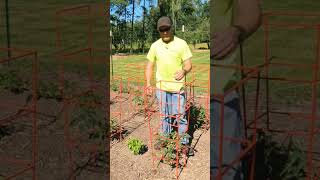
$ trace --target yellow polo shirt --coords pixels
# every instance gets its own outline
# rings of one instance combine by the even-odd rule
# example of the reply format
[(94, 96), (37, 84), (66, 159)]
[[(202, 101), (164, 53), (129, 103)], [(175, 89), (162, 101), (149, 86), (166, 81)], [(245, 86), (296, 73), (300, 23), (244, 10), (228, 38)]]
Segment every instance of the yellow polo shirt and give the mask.
[(152, 44), (149, 51), (147, 55), (147, 59), (152, 62), (156, 62), (157, 69), (156, 74), (156, 87), (163, 90), (168, 91), (180, 91), (183, 86), (184, 79), (179, 81), (175, 80), (174, 75), (177, 70), (182, 70), (184, 61), (192, 57), (192, 54), (188, 45), (185, 41), (175, 36), (174, 35), (174, 40), (167, 44), (163, 42), (161, 38)]

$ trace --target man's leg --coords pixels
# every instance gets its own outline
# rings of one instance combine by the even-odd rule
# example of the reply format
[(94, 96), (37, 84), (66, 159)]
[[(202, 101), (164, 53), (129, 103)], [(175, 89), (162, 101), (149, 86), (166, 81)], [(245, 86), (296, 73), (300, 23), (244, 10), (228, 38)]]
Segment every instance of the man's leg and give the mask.
[[(225, 97), (224, 105), (223, 130), (223, 137), (226, 138), (228, 137), (233, 138), (242, 138), (242, 131), (239, 96), (235, 91)], [(210, 156), (211, 161), (210, 165), (211, 175), (211, 179), (215, 179), (218, 174), (219, 146), (220, 141), (219, 139), (221, 111), (221, 107), (223, 103), (214, 100), (210, 103), (211, 119), (211, 140), (210, 147), (211, 151)], [(240, 143), (224, 139), (223, 141), (222, 156), (222, 167), (226, 167), (234, 160), (235, 160), (240, 153), (241, 149)], [(237, 163), (225, 174), (223, 176), (222, 180), (239, 180), (243, 179), (241, 171), (241, 163)]]
[(172, 131), (172, 125), (171, 118), (169, 117), (170, 111), (169, 113), (170, 109), (169, 106), (171, 105), (169, 104), (171, 99), (170, 94), (165, 91), (158, 89), (157, 88), (156, 95), (157, 99), (159, 104), (161, 123), (160, 131), (161, 135), (167, 135), (171, 133)]
[(181, 135), (181, 143), (185, 145), (188, 145), (190, 136), (187, 134), (188, 126), (188, 122), (186, 118), (185, 109), (185, 93), (183, 92), (179, 93), (174, 93), (172, 97), (173, 103), (173, 113), (175, 116), (176, 114), (179, 119), (179, 121), (177, 120), (174, 121), (177, 122), (178, 122), (178, 131), (180, 137)]

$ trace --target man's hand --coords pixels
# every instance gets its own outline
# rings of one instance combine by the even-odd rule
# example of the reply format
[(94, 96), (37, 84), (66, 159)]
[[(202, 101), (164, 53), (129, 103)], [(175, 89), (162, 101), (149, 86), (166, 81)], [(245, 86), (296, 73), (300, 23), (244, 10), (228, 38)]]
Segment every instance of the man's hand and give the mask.
[(212, 39), (211, 53), (210, 57), (213, 59), (218, 59), (216, 60), (222, 59), (227, 56), (235, 50), (239, 44), (239, 38), (241, 33), (239, 29), (235, 27), (231, 26), (225, 29), (225, 30), (214, 33)]
[(174, 76), (175, 80), (179, 81), (180, 80), (183, 78), (184, 78), (186, 72), (184, 71), (186, 70), (179, 70), (175, 72)]

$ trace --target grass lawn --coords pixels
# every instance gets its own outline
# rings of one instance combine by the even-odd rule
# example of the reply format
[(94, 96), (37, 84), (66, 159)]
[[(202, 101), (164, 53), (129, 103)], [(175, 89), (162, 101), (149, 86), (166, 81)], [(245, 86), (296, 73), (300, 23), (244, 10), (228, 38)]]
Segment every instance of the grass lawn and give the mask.
[[(273, 62), (283, 62), (301, 64), (310, 64), (316, 62), (316, 29), (294, 29), (270, 28), (269, 34), (270, 52), (269, 57), (274, 57)], [(320, 7), (320, 2), (318, 1), (307, 0), (281, 1), (272, 0), (270, 1), (262, 1), (262, 8), (264, 12), (274, 11), (287, 12), (296, 12), (317, 13)], [(258, 31), (244, 43), (244, 56), (245, 64), (251, 66), (264, 63), (264, 34), (263, 27), (260, 27)], [(290, 95), (295, 94), (301, 99), (310, 99), (311, 86), (307, 86), (298, 84), (280, 83), (277, 81), (273, 81), (270, 85), (272, 92), (283, 99), (290, 99)], [(311, 68), (307, 69), (280, 67), (275, 67), (270, 70), (270, 74), (274, 77), (280, 77), (311, 80), (312, 76)], [(320, 23), (320, 17), (312, 18), (306, 18), (298, 16), (299, 17), (274, 17), (270, 19), (270, 22), (299, 23)]]
[[(118, 56), (113, 56), (113, 69), (114, 77), (121, 77), (125, 79), (128, 77), (139, 77), (144, 78), (144, 70), (146, 63), (146, 54), (142, 55), (133, 55), (120, 57)], [(193, 71), (195, 74), (196, 78), (201, 80), (202, 81), (208, 81), (209, 59), (209, 51), (194, 51), (193, 54), (192, 62), (193, 66)], [(112, 73), (112, 71), (109, 72)], [(155, 75), (152, 76), (155, 77)]]
[[(103, 2), (96, 0), (72, 0), (68, 1), (62, 0), (52, 0), (27, 2), (15, 0), (9, 0), (11, 43), (11, 47), (20, 48), (28, 48), (37, 50), (40, 64), (40, 72), (55, 72), (57, 71), (56, 67), (58, 58), (54, 54), (59, 50), (74, 50), (87, 47), (87, 17), (84, 15), (71, 15), (69, 14), (61, 19), (60, 26), (63, 29), (62, 34), (62, 40), (61, 49), (56, 49), (56, 31), (55, 12), (60, 9), (68, 7), (86, 4), (90, 3), (95, 4)], [(94, 9), (93, 24), (93, 47), (106, 49), (107, 45), (106, 40), (106, 28), (105, 17), (97, 15), (102, 9), (106, 10), (106, 7), (102, 6), (100, 7), (102, 8)], [(7, 47), (5, 19), (5, 3), (4, 1), (0, 3), (0, 47)], [(101, 72), (105, 71), (105, 65), (103, 69), (101, 65), (96, 67), (97, 70)], [(73, 65), (68, 66), (72, 67)]]

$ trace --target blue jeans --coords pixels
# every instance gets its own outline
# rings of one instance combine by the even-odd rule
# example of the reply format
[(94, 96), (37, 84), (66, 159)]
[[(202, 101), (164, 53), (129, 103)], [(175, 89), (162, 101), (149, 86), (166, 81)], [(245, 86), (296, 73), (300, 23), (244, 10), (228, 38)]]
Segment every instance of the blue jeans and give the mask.
[[(234, 91), (225, 97), (223, 105), (224, 106), (223, 131), (223, 137), (238, 138), (242, 138), (243, 134), (241, 120), (240, 105), (239, 96), (237, 92)], [(210, 134), (211, 134), (210, 143), (210, 159), (211, 159), (210, 163), (211, 179), (219, 180), (215, 178), (218, 174), (219, 146), (219, 135), (220, 129), (221, 107), (222, 103), (216, 100), (214, 100), (210, 103), (211, 119), (210, 125), (211, 129)], [(239, 142), (233, 142), (229, 140), (223, 139), (222, 156), (222, 167), (226, 167), (234, 160), (239, 156), (241, 150), (241, 146)], [(236, 164), (232, 167), (223, 175), (221, 180), (243, 180), (243, 175), (240, 162)]]
[(189, 142), (189, 137), (186, 133), (188, 129), (188, 122), (186, 118), (185, 107), (185, 92), (175, 93), (168, 92), (158, 89), (157, 88), (156, 95), (159, 104), (161, 116), (161, 121), (162, 121), (160, 129), (160, 133), (164, 135), (167, 135), (173, 132), (173, 126), (174, 124), (178, 125), (178, 130), (179, 136), (182, 136), (181, 143), (187, 145)]

